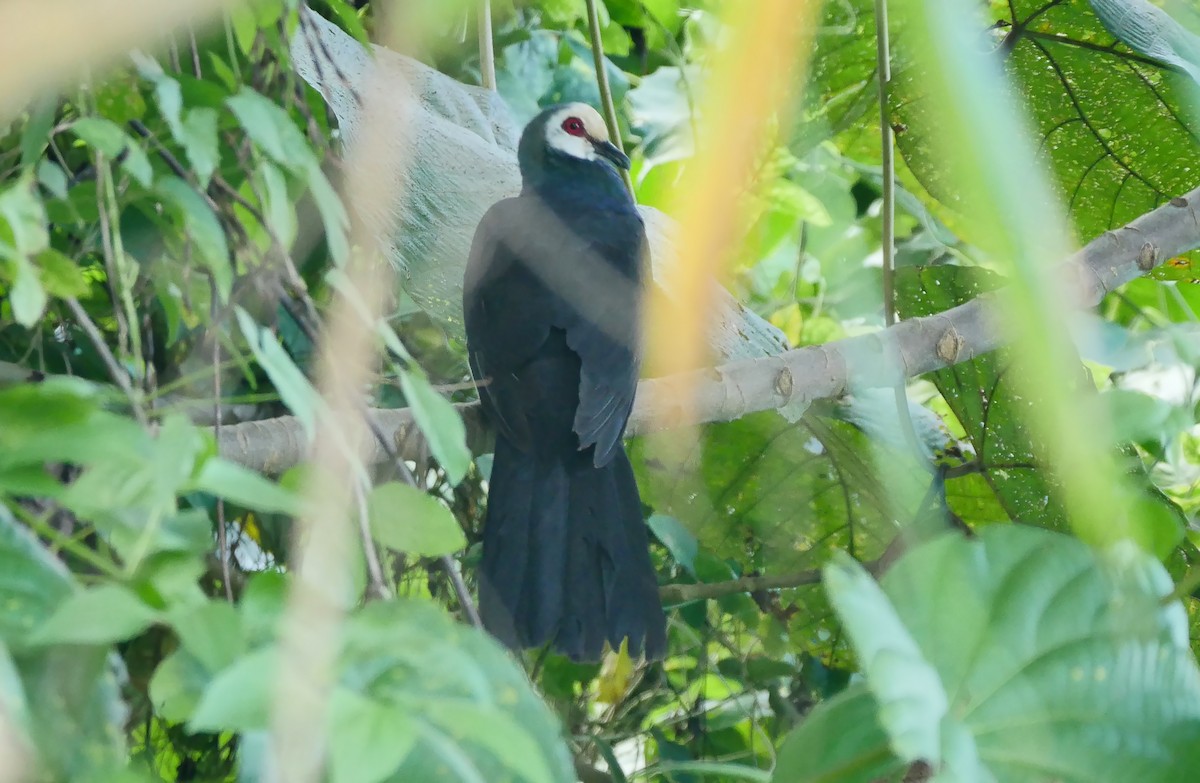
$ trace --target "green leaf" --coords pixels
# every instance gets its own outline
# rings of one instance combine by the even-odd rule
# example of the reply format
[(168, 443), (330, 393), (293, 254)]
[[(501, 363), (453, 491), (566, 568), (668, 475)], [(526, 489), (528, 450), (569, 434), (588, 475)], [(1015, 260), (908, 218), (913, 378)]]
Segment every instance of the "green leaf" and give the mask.
[(1110, 413), (1110, 420), (1113, 424), (1113, 435), (1119, 441), (1129, 441), (1166, 440), (1189, 428), (1194, 423), (1189, 411), (1147, 394), (1125, 389), (1110, 389), (1102, 392), (1101, 397)]
[(675, 560), (689, 572), (695, 575), (695, 560), (699, 552), (699, 543), (694, 535), (682, 525), (680, 521), (668, 515), (655, 513), (651, 515), (646, 522), (655, 535), (671, 553)]
[(0, 216), (7, 226), (0, 224), (0, 257), (27, 257), (45, 249), (49, 243), (46, 212), (42, 201), (36, 195), (31, 178), (28, 174), (23, 174), (12, 186), (0, 191)]
[(186, 113), (178, 139), (182, 146), (201, 187), (206, 187), (220, 163), (220, 150), (218, 136), (218, 113), (213, 109), (206, 107), (195, 107)]
[[(932, 378), (973, 447), (980, 475), (963, 476), (946, 481), (949, 508), (971, 524), (1010, 520), (1061, 530), (1067, 529), (1067, 521), (1053, 477), (1044, 464), (1045, 444), (1036, 440), (1025, 420), (1028, 409), (1045, 403), (1008, 370), (1013, 359), (1003, 350), (982, 355), (932, 374)], [(983, 270), (952, 266), (898, 269), (896, 288), (899, 311), (907, 318), (937, 314), (999, 287), (1003, 279)], [(1165, 555), (1181, 540), (1184, 518), (1178, 506), (1155, 488), (1143, 471), (1133, 471), (1131, 502), (1145, 507), (1137, 517), (1144, 542)], [(1142, 434), (1143, 425), (1167, 429), (1178, 424), (1178, 415), (1154, 420), (1153, 411), (1139, 409), (1152, 420), (1139, 422), (1122, 415), (1112, 419), (1118, 426), (1131, 428), (1120, 434), (1127, 436)], [(1096, 393), (1080, 367), (1078, 395)], [(1129, 398), (1119, 394), (1109, 400), (1130, 403)]]
[(278, 631), (278, 625), (285, 605), (287, 584), (284, 574), (274, 571), (262, 571), (251, 576), (239, 604), (242, 625), (247, 644), (253, 646), (267, 644), (275, 639)]
[(217, 457), (211, 457), (202, 464), (198, 475), (193, 478), (189, 485), (188, 490), (208, 492), (236, 503), (246, 508), (269, 513), (281, 513), (294, 516), (300, 513), (300, 500), (297, 496), (274, 482), (233, 462)]
[(197, 555), (203, 554), (211, 550), (213, 542), (213, 527), (207, 511), (199, 507), (180, 511), (163, 521), (160, 534), (153, 547), (155, 551), (183, 553)]
[(215, 673), (232, 664), (242, 655), (245, 645), (240, 618), (235, 607), (227, 602), (208, 599), (199, 605), (187, 606), (172, 609), (168, 615), (168, 620), (178, 635), (183, 646), (210, 672)]
[(228, 297), (232, 284), (233, 273), (225, 233), (217, 217), (206, 201), (186, 182), (174, 176), (162, 176), (156, 186), (161, 196), (176, 207), (182, 217), (186, 235), (194, 245), (199, 260), (212, 275), (223, 300)]
[(201, 188), (206, 188), (220, 160), (217, 132), (218, 113), (210, 107), (200, 106), (188, 110), (185, 115), (183, 109), (184, 103), (180, 83), (165, 73), (155, 60), (136, 54), (134, 58), (144, 78), (154, 81), (156, 99), (163, 117), (176, 141), (181, 145)]
[(0, 604), (5, 608), (0, 614), (0, 642), (17, 651), (27, 643), (30, 632), (50, 617), (54, 610), (72, 591), (72, 583), (67, 571), (58, 560), (51, 556), (34, 536), (14, 521), (6, 507), (0, 505)]
[[(563, 743), (559, 723), (531, 688), (520, 666), (487, 635), (453, 621), (432, 605), (406, 601), (372, 603), (354, 614), (348, 623), (341, 683), (376, 702), (402, 708), (415, 719), (417, 741), (392, 780), (487, 781), (575, 780), (572, 762)], [(461, 716), (463, 724), (448, 725)]]
[(153, 526), (129, 529), (127, 540), (112, 542), (118, 546), (137, 543), (138, 549), (122, 553), (127, 557), (143, 556), (151, 552), (140, 550), (156, 538), (158, 522), (177, 511), (176, 495), (186, 487), (194, 472), (196, 461), (203, 448), (201, 436), (190, 422), (178, 414), (164, 418), (156, 438), (149, 438), (142, 432), (133, 443), (110, 447), (109, 459), (96, 459), (65, 492), (62, 500), (66, 506), (80, 514), (98, 521), (115, 520), (113, 528), (130, 527), (129, 519), (122, 519), (132, 509), (143, 510), (154, 521)]
[(122, 168), (144, 187), (149, 187), (154, 178), (153, 170), (145, 150), (128, 135), (120, 126), (109, 120), (97, 117), (85, 117), (76, 121), (71, 127), (72, 131), (89, 146), (115, 161), (123, 156)]
[[(985, 5), (988, 16), (978, 29), (1004, 30), (1003, 64), (1016, 94), (1021, 95), (1048, 171), (1054, 178), (1080, 238), (1087, 240), (1123, 225), (1154, 206), (1193, 189), (1200, 166), (1200, 145), (1196, 144), (1189, 108), (1194, 82), (1186, 73), (1146, 60), (1117, 41), (1092, 11), (1107, 5), (1133, 23), (1149, 2), (1049, 3), (1044, 0), (1016, 0)], [(960, 232), (957, 189), (949, 178), (943, 148), (933, 143), (946, 120), (927, 97), (930, 76), (914, 65), (896, 70), (889, 93), (894, 120), (905, 129), (896, 136), (897, 148), (920, 183), (937, 202), (938, 212)], [(855, 20), (863, 45), (872, 47), (873, 26)], [(897, 62), (910, 63), (916, 58), (897, 40)], [(855, 10), (870, 14), (870, 0), (854, 0)], [(1168, 52), (1155, 45), (1156, 57), (1163, 58)]]
[(37, 181), (56, 198), (66, 199), (68, 192), (68, 178), (60, 165), (43, 158), (37, 165)]
[(418, 721), (403, 708), (392, 704), (384, 704), (362, 696), (345, 688), (338, 688), (331, 697), (330, 712), (330, 772), (332, 783), (380, 783), (390, 778), (397, 770), (416, 744)]
[(35, 102), (31, 108), (29, 116), (21, 135), (20, 141), (21, 163), (22, 167), (30, 167), (42, 154), (48, 144), (50, 133), (54, 126), (58, 105), (56, 98), (52, 96), (45, 96)]
[(309, 441), (314, 437), (317, 416), (321, 406), (321, 400), (315, 389), (278, 342), (277, 338), (267, 330), (258, 326), (248, 313), (239, 307), (235, 309), (238, 322), (258, 363), (267, 374), (284, 403), (300, 423)]
[(8, 730), (16, 729), (27, 736), (30, 729), (30, 720), (29, 707), (20, 676), (13, 659), (4, 643), (0, 641), (0, 708), (4, 713), (8, 723)]
[(346, 233), (349, 223), (345, 207), (322, 170), (312, 148), (300, 130), (284, 110), (268, 99), (248, 88), (243, 88), (238, 94), (228, 99), (227, 103), (253, 142), (277, 164), (291, 171), (308, 185), (321, 216), (331, 257), (339, 265), (349, 257), (349, 245)]
[(158, 613), (145, 604), (130, 589), (114, 584), (107, 584), (96, 587), (88, 588), (73, 593), (62, 602), (47, 621), (35, 628), (31, 636), (31, 643), (38, 645), (66, 644), (103, 645), (126, 639), (136, 635), (158, 620)]
[(14, 320), (25, 328), (32, 328), (41, 318), (47, 304), (48, 298), (35, 269), (28, 259), (22, 256), (17, 256), (12, 259), (15, 264), (16, 272), (9, 298)]
[(149, 682), (149, 696), (156, 715), (166, 720), (182, 723), (190, 719), (197, 706), (204, 691), (211, 679), (211, 673), (189, 650), (179, 649), (166, 656), (155, 670)]
[(1153, 58), (1177, 67), (1186, 72), (1200, 84), (1200, 39), (1181, 25), (1164, 10), (1144, 0), (1089, 0), (1094, 11), (1106, 29), (1134, 50)]
[(864, 685), (851, 686), (833, 698), (819, 703), (785, 739), (780, 749), (773, 777), (779, 783), (808, 783), (812, 781), (835, 781), (839, 783), (873, 783), (904, 771), (908, 766), (893, 755), (889, 746), (888, 736), (879, 723), (879, 705)]
[(296, 237), (298, 227), (295, 206), (288, 192), (287, 182), (279, 169), (268, 161), (263, 161), (258, 168), (263, 187), (263, 205), (264, 215), (276, 238), (282, 247), (290, 248)]
[(380, 543), (395, 550), (421, 556), (439, 556), (461, 550), (466, 544), (465, 536), (450, 510), (433, 497), (407, 484), (393, 482), (375, 486), (368, 499), (368, 511), (372, 533)]
[(545, 758), (540, 754), (536, 740), (519, 723), (510, 720), (500, 709), (482, 708), (472, 702), (449, 699), (430, 704), (428, 715), (433, 721), (452, 734), (470, 736), (482, 745), (515, 775), (520, 775), (532, 783), (552, 783), (554, 779)]
[(432, 453), (446, 472), (450, 483), (456, 485), (462, 480), (470, 466), (472, 457), (466, 442), (466, 431), (461, 416), (452, 404), (433, 389), (423, 375), (410, 371), (403, 371), (400, 377), (401, 388), (417, 423), (428, 442)]
[(249, 55), (258, 34), (258, 24), (253, 10), (248, 6), (237, 5), (232, 8), (230, 14), (230, 20), (236, 41), (242, 54)]
[[(897, 479), (922, 475), (905, 449), (890, 449), (851, 424), (832, 417), (840, 410), (829, 404), (816, 404), (798, 423), (790, 423), (774, 412), (753, 414), (731, 422), (706, 425), (701, 429), (698, 450), (676, 437), (635, 437), (629, 449), (643, 501), (662, 514), (670, 515), (685, 525), (701, 544), (701, 556), (694, 561), (701, 581), (729, 579), (727, 565), (722, 576), (700, 570), (704, 552), (769, 573), (791, 573), (820, 566), (837, 548), (853, 548), (865, 561), (879, 556), (896, 535), (895, 519), (912, 519), (928, 489), (924, 484), (886, 485), (874, 468), (877, 453), (883, 449)], [(819, 590), (807, 589), (822, 605), (807, 608), (818, 614), (828, 611)], [(756, 542), (752, 561), (744, 544), (748, 540)], [(680, 471), (677, 466), (693, 464), (698, 459), (698, 469)]]
[(308, 184), (312, 195), (320, 213), (331, 258), (336, 264), (344, 264), (349, 257), (350, 247), (347, 235), (349, 220), (345, 207), (336, 191), (322, 170), (314, 163), (306, 172)]
[[(331, 761), (334, 780), (557, 781), (573, 780), (573, 765), (562, 741), (559, 723), (532, 689), (522, 669), (489, 636), (455, 622), (434, 606), (409, 600), (371, 603), (348, 617), (331, 710)], [(246, 654), (212, 678), (188, 724), (193, 731), (252, 731), (266, 726), (278, 672), (278, 650), (272, 647)], [(185, 670), (174, 673), (176, 688), (168, 693), (184, 693)]]
[(285, 111), (274, 102), (245, 86), (237, 95), (229, 97), (226, 102), (242, 127), (257, 146), (276, 163), (298, 174), (305, 174), (310, 167), (317, 165), (313, 150), (300, 130)]
[(892, 750), (905, 762), (924, 760), (936, 766), (941, 760), (941, 724), (948, 711), (949, 703), (937, 673), (926, 660), (879, 587), (861, 565), (844, 553), (838, 553), (823, 570), (824, 585), (866, 672), (868, 685), (881, 707), (879, 719), (891, 739)]
[(569, 27), (584, 17), (586, 10), (585, 4), (570, 0), (543, 0), (540, 4), (540, 8), (546, 20), (557, 26)]
[(205, 689), (188, 725), (194, 731), (243, 731), (265, 728), (268, 722), (271, 697), (274, 692), (280, 667), (278, 650), (272, 647), (254, 651), (241, 657), (214, 677)]
[(107, 774), (124, 767), (128, 760), (124, 739), (124, 724), (128, 717), (127, 707), (121, 699), (117, 674), (125, 671), (120, 659), (103, 648), (67, 646), (47, 648), (34, 654), (17, 655), (16, 661), (24, 686), (31, 714), (32, 734), (38, 745), (40, 771), (49, 780), (108, 780)]
[[(954, 715), (942, 721), (943, 752), (957, 769), (955, 781), (985, 774), (965, 768), (975, 750), (986, 774), (999, 781), (1041, 779), (1050, 771), (1062, 783), (1138, 780), (1153, 783), (1183, 780), (1200, 760), (1200, 670), (1188, 645), (1188, 618), (1180, 603), (1161, 603), (1173, 584), (1161, 565), (1126, 542), (1099, 555), (1071, 536), (1018, 526), (990, 526), (973, 541), (951, 534), (913, 549), (891, 567), (881, 584), (908, 636), (937, 673)], [(908, 674), (904, 667), (869, 669), (870, 688), (877, 692), (881, 680), (895, 679), (892, 688), (907, 688)], [(894, 705), (878, 717), (885, 726), (898, 720), (891, 710), (903, 710), (910, 718), (933, 717), (916, 702)], [(884, 649), (890, 620), (873, 614), (881, 622), (873, 648)], [(857, 646), (863, 633), (851, 632)]]
[(326, 0), (326, 4), (333, 12), (343, 28), (361, 44), (365, 47), (370, 45), (370, 40), (356, 9), (342, 0)]
[(71, 297), (75, 298), (83, 296), (91, 289), (81, 269), (74, 261), (62, 253), (52, 248), (48, 248), (36, 256), (36, 264), (40, 273), (40, 281), (47, 293), (53, 296), (63, 298)]

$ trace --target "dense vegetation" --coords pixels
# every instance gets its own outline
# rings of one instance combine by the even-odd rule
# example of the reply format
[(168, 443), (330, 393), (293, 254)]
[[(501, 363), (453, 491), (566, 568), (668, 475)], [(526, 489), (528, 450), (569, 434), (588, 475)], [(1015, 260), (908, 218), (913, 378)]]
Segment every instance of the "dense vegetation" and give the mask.
[[(639, 203), (674, 213), (730, 128), (761, 144), (739, 190), (696, 202), (737, 219), (734, 247), (720, 258), (728, 288), (747, 308), (732, 357), (833, 343), (855, 356), (837, 393), (785, 400), (804, 377), (737, 419), (644, 432), (630, 441), (670, 623), (670, 656), (649, 665), (616, 651), (595, 666), (535, 651), (516, 658), (470, 625), (490, 460), (455, 311), (463, 258), (445, 260), (427, 222), (395, 219), (383, 252), (399, 273), (383, 293), (364, 287), (378, 215), (351, 196), (372, 134), (340, 127), (336, 96), (371, 97), (325, 50), (325, 66), (302, 76), (294, 61), (322, 50), (317, 14), (360, 42), (383, 42), (460, 83), (480, 85), (490, 70), (476, 36), (481, 3), (263, 0), (141, 42), (140, 51), (103, 29), (88, 62), (34, 97), (0, 79), (0, 152), (0, 780), (287, 781), (453, 781), (1184, 781), (1200, 761), (1200, 670), (1196, 663), (1197, 511), (1200, 507), (1199, 293), (1190, 250), (1200, 246), (1197, 40), (1187, 8), (1135, 0), (895, 0), (883, 125), (874, 0), (748, 5), (717, 0), (596, 0), (598, 40)], [(576, 99), (603, 106), (585, 0), (491, 0), (495, 80), (509, 116), (457, 87), (416, 95), (423, 106), (479, 103), (483, 118), (460, 133), (502, 136), (549, 104)], [(795, 6), (797, 50), (770, 49), (774, 73), (730, 72), (749, 61), (746, 33), (782, 6)], [(785, 85), (769, 117), (740, 117), (740, 105), (712, 106), (723, 78)], [(452, 222), (463, 173), (444, 168), (409, 178)], [(38, 42), (48, 9), (0, 18), (1, 35)], [(1060, 290), (1055, 265), (1092, 240), (1086, 265)], [(900, 330), (909, 320), (948, 312), (929, 341)], [(1095, 279), (1097, 307), (1075, 319), (1066, 303)], [(883, 373), (899, 353), (920, 376)], [(348, 334), (384, 359), (360, 361)], [(987, 294), (986, 314), (957, 307)], [(113, 3), (135, 19), (142, 3)], [(314, 440), (314, 462), (294, 464)]]

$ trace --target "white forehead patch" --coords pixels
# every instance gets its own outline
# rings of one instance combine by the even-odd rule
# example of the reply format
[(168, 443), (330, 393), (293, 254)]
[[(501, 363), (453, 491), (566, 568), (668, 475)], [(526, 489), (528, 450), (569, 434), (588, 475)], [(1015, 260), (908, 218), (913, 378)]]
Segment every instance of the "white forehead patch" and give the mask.
[[(607, 141), (609, 137), (606, 125), (598, 112), (589, 105), (581, 103), (572, 103), (564, 106), (548, 117), (545, 137), (547, 146), (570, 156), (586, 160), (595, 160), (597, 155), (592, 143), (589, 139), (599, 141)], [(564, 129), (563, 124), (572, 118), (578, 119), (582, 124), (587, 137), (572, 135)]]

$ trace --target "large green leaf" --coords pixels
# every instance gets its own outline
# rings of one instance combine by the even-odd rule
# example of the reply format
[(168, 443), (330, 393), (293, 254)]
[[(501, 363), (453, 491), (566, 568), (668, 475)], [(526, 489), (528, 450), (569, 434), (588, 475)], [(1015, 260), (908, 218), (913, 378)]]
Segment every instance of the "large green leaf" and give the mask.
[(392, 780), (472, 780), (472, 770), (486, 781), (574, 781), (573, 765), (562, 739), (560, 725), (530, 687), (522, 669), (488, 636), (456, 623), (432, 605), (409, 603), (374, 603), (358, 614), (348, 629), (342, 683), (380, 701), (404, 706), (422, 723), (416, 745)]
[[(1039, 444), (1027, 425), (1028, 409), (1042, 403), (1007, 372), (1011, 361), (1005, 350), (986, 354), (930, 374), (961, 426), (974, 453), (970, 460), (977, 467), (974, 474), (952, 478), (945, 483), (949, 508), (970, 524), (989, 523), (1007, 519), (1065, 531), (1068, 524), (1055, 485), (1054, 473), (1045, 467), (1045, 448)], [(945, 265), (936, 267), (902, 269), (897, 277), (897, 300), (903, 317), (925, 316), (943, 311), (998, 287), (1002, 281), (996, 275), (977, 269)], [(1157, 551), (1164, 554), (1179, 542), (1185, 521), (1181, 510), (1150, 483), (1136, 458), (1129, 461), (1137, 495), (1130, 501), (1136, 504)], [(1094, 393), (1081, 368), (1079, 394)]]
[(939, 764), (942, 758), (941, 726), (948, 713), (948, 699), (937, 673), (930, 665), (877, 584), (859, 564), (844, 553), (838, 553), (823, 570), (825, 588), (833, 605), (844, 625), (865, 672), (868, 685), (881, 707), (878, 718), (891, 739), (891, 746), (898, 756), (909, 762), (921, 760)]
[[(39, 747), (41, 762), (59, 779), (83, 779), (85, 773), (93, 773), (112, 766), (125, 757), (121, 729), (126, 713), (114, 677), (114, 662), (103, 647), (67, 646), (38, 650), (27, 649), (30, 631), (48, 619), (59, 605), (73, 594), (72, 582), (65, 569), (27, 530), (16, 524), (4, 506), (0, 505), (0, 607), (0, 644), (10, 648), (24, 691), (28, 722)], [(8, 706), (18, 706), (14, 688), (0, 684), (6, 694), (1, 697)]]
[(349, 257), (349, 245), (347, 234), (349, 220), (344, 207), (335, 190), (319, 164), (315, 153), (302, 132), (285, 111), (269, 99), (247, 87), (243, 87), (237, 94), (227, 100), (227, 104), (249, 136), (259, 148), (276, 163), (288, 169), (308, 185), (321, 217), (325, 231), (325, 236), (332, 258), (340, 264)]
[[(1031, 120), (1039, 148), (1082, 239), (1091, 239), (1194, 187), (1200, 174), (1200, 151), (1194, 122), (1190, 119), (1185, 90), (1194, 86), (1188, 77), (1117, 42), (1086, 3), (1051, 0), (1014, 0), (989, 4), (994, 45)], [(913, 172), (930, 193), (953, 210), (957, 196), (945, 176), (945, 161), (930, 142), (941, 119), (925, 96), (924, 80), (918, 68), (907, 63), (902, 29), (896, 39), (901, 65), (894, 78), (891, 98), (894, 116), (905, 130), (897, 135), (898, 147)]]
[(367, 502), (371, 531), (378, 541), (394, 550), (420, 556), (438, 556), (452, 553), (463, 548), (467, 543), (462, 531), (450, 510), (435, 498), (407, 484), (391, 482), (374, 487)]
[[(993, 505), (956, 504), (959, 483), (974, 484), (972, 476), (947, 481), (947, 490), (952, 510), (973, 524), (1013, 519), (1050, 528), (1067, 529), (1065, 514), (1038, 459), (1041, 452), (1026, 425), (1024, 410), (1037, 400), (1027, 400), (1019, 385), (1007, 373), (1009, 360), (1003, 351), (986, 354), (937, 372), (931, 376), (972, 445), (978, 472), (1003, 509), (1003, 516), (986, 516), (999, 510)], [(897, 278), (897, 299), (901, 313), (906, 319), (940, 312), (998, 287), (1003, 280), (987, 271), (953, 266), (902, 269)]]
[(887, 735), (879, 724), (879, 705), (865, 687), (860, 684), (850, 687), (833, 698), (819, 704), (805, 719), (800, 729), (791, 732), (781, 747), (773, 779), (779, 783), (873, 783), (903, 770), (906, 766), (890, 752)]
[(16, 524), (6, 508), (0, 504), (0, 601), (5, 609), (0, 614), (0, 642), (15, 648), (23, 645), (29, 632), (52, 614), (56, 606), (72, 593), (71, 579), (62, 564), (50, 555), (26, 529)]
[(143, 602), (130, 589), (114, 584), (107, 584), (74, 592), (61, 602), (53, 614), (34, 630), (30, 642), (37, 645), (70, 644), (85, 644), (105, 645), (131, 637), (148, 627), (157, 618), (157, 613)]
[[(770, 574), (820, 566), (839, 547), (866, 561), (880, 555), (897, 533), (896, 519), (911, 520), (921, 502), (926, 486), (906, 483), (896, 492), (879, 478), (875, 470), (876, 446), (858, 427), (830, 416), (832, 406), (821, 406), (793, 424), (774, 413), (753, 414), (737, 421), (706, 426), (701, 430), (697, 453), (672, 453), (683, 441), (673, 436), (637, 439), (631, 449), (644, 501), (681, 521), (709, 550)], [(890, 464), (896, 475), (905, 474), (903, 457), (886, 452), (896, 460)]]
[[(1200, 671), (1188, 646), (1188, 619), (1181, 604), (1161, 602), (1173, 585), (1160, 564), (1125, 542), (1100, 555), (1069, 536), (1028, 527), (996, 526), (985, 529), (976, 541), (951, 534), (910, 551), (882, 578), (883, 591), (926, 662), (934, 668), (949, 699), (950, 713), (940, 721), (945, 751), (950, 754), (973, 745), (987, 773), (999, 782), (1053, 779), (1065, 783), (1108, 781), (1176, 781), (1188, 778), (1200, 758)], [(854, 645), (877, 649), (892, 644), (887, 625), (859, 623)], [(838, 732), (831, 719), (861, 719), (861, 710), (830, 706), (814, 727), (826, 735)], [(892, 687), (904, 688), (907, 680), (904, 667), (878, 667), (867, 672), (876, 693), (885, 679), (900, 678)], [(889, 724), (902, 710), (910, 721), (934, 717), (917, 702), (888, 702)], [(865, 758), (878, 752), (878, 736), (860, 731), (859, 748), (838, 748), (839, 755)], [(790, 743), (812, 743), (804, 723)]]
[[(574, 781), (572, 762), (561, 737), (561, 727), (529, 685), (524, 673), (493, 640), (476, 630), (457, 624), (432, 605), (406, 601), (370, 603), (348, 619), (338, 684), (332, 703), (331, 762), (335, 779), (466, 781)], [(271, 675), (278, 670), (278, 650), (268, 646), (239, 659), (211, 679), (192, 715), (193, 729), (251, 731), (265, 727), (273, 690)], [(179, 700), (184, 671), (179, 663), (164, 683), (163, 693)], [(351, 778), (355, 756), (363, 759), (362, 778)], [(382, 745), (381, 724), (399, 732)]]

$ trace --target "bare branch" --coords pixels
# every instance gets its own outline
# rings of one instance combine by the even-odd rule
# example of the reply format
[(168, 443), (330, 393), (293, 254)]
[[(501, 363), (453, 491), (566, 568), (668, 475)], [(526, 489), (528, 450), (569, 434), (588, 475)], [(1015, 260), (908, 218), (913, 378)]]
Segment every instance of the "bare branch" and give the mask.
[(678, 604), (693, 601), (710, 599), (738, 593), (746, 593), (769, 590), (777, 590), (817, 584), (821, 581), (821, 570), (814, 569), (796, 573), (773, 576), (754, 576), (716, 583), (678, 584), (664, 585), (659, 588), (659, 595), (664, 604)]
[[(993, 296), (984, 296), (939, 314), (906, 320), (880, 332), (792, 350), (774, 356), (730, 362), (719, 367), (641, 382), (628, 432), (632, 435), (693, 423), (733, 420), (754, 412), (779, 409), (790, 403), (835, 398), (853, 389), (892, 386), (899, 380), (951, 366), (999, 348), (1005, 342)], [(1063, 266), (1073, 279), (1079, 307), (1095, 306), (1105, 294), (1176, 255), (1200, 246), (1200, 187), (1092, 241)], [(280, 473), (303, 459), (307, 449), (302, 429), (291, 416), (224, 427), (220, 439), (223, 456), (266, 473)], [(420, 434), (408, 409), (375, 409), (369, 413), (375, 424), (389, 434), (401, 456), (417, 455)], [(491, 440), (476, 403), (456, 406), (466, 420), (471, 450), (485, 454)], [(685, 388), (695, 394), (694, 421), (681, 421), (678, 399)], [(372, 457), (379, 462), (388, 456), (378, 447)]]
[(103, 335), (78, 301), (72, 297), (64, 300), (74, 319), (84, 331), (108, 371), (111, 378), (128, 399), (133, 416), (143, 428), (149, 429), (149, 422), (142, 407), (141, 401), (128, 376), (117, 361), (104, 339)]

